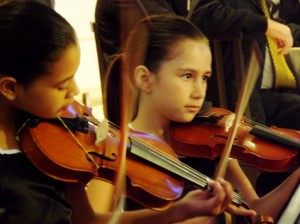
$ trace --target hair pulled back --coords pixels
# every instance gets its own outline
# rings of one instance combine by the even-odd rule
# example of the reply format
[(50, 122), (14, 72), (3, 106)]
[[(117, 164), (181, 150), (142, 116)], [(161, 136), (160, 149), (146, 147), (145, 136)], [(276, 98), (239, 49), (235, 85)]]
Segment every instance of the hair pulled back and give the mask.
[(171, 59), (174, 47), (182, 40), (197, 40), (206, 42), (209, 44), (208, 40), (205, 36), (193, 23), (182, 17), (169, 14), (164, 14), (160, 15), (156, 15), (150, 16), (140, 21), (131, 32), (125, 45), (123, 57), (122, 76), (128, 78), (125, 80), (132, 89), (133, 95), (137, 95), (134, 78), (134, 72), (136, 67), (140, 65), (146, 66), (151, 72), (156, 73), (160, 67), (162, 62)]
[(156, 15), (147, 17), (135, 26), (127, 40), (124, 52), (126, 62), (134, 65), (129, 67), (135, 67), (138, 65), (145, 65), (150, 71), (155, 72), (159, 69), (161, 63), (166, 60), (170, 59), (173, 47), (182, 39), (201, 40), (208, 42), (207, 38), (204, 35), (196, 26), (184, 18), (179, 16), (164, 14), (162, 15)]
[(47, 74), (52, 64), (58, 60), (64, 50), (72, 44), (77, 44), (77, 41), (75, 32), (71, 25), (60, 15), (51, 8), (34, 1), (24, 1), (14, 0), (3, 4), (0, 7), (0, 75), (11, 76), (15, 78), (20, 83), (27, 84), (43, 75)]
[[(135, 70), (137, 66), (142, 65), (146, 66), (151, 72), (156, 73), (159, 69), (163, 61), (170, 60), (173, 55), (173, 48), (182, 40), (196, 40), (203, 41), (209, 44), (208, 40), (196, 26), (184, 18), (179, 16), (166, 14), (162, 14), (160, 15), (153, 15), (145, 18), (135, 25), (128, 38), (122, 51), (122, 54), (118, 55), (111, 63), (108, 69), (104, 103), (104, 110), (107, 118), (116, 124), (120, 124), (120, 95), (116, 94), (121, 91), (121, 86), (126, 86), (128, 90), (131, 99), (135, 99), (135, 107), (137, 104), (138, 94), (134, 77)], [(129, 100), (128, 105), (132, 104), (132, 100)], [(133, 117), (134, 115), (136, 111), (133, 111)]]

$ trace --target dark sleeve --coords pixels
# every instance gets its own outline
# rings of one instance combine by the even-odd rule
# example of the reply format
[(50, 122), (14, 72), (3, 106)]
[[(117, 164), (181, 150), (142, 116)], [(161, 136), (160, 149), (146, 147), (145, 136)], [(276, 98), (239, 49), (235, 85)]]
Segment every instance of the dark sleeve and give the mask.
[(192, 10), (189, 16), (190, 20), (195, 24), (208, 36), (225, 32), (234, 32), (240, 30), (245, 34), (256, 33), (264, 33), (267, 29), (267, 21), (265, 16), (254, 13), (250, 10), (246, 9), (239, 9), (231, 7), (228, 3), (220, 0), (200, 0), (195, 6)]
[(152, 1), (146, 0), (135, 0), (143, 11), (148, 15), (161, 14), (175, 14), (175, 13), (172, 7), (164, 0), (150, 0)]
[(300, 26), (299, 24), (291, 23), (290, 23), (286, 25), (291, 29), (291, 30), (294, 41), (293, 47), (300, 47)]
[(128, 34), (136, 24), (137, 23), (146, 16), (158, 14), (174, 14), (173, 10), (169, 7), (170, 6), (164, 2), (166, 1), (159, 0), (153, 1), (155, 0), (148, 1), (150, 0), (128, 0), (124, 1), (120, 1), (122, 2), (117, 5), (113, 6), (116, 7), (120, 10), (120, 22), (121, 28), (124, 33), (125, 39), (127, 38)]
[[(169, 13), (173, 14), (172, 8), (167, 4), (165, 0), (98, 0), (96, 5), (95, 14), (95, 20), (96, 22), (103, 53), (105, 58), (109, 58), (113, 55), (118, 52), (123, 41), (125, 41), (129, 33), (136, 23), (148, 15), (158, 14)], [(109, 59), (106, 59), (108, 64)]]
[(37, 1), (48, 6), (49, 7), (54, 9), (55, 5), (55, 0), (39, 0)]

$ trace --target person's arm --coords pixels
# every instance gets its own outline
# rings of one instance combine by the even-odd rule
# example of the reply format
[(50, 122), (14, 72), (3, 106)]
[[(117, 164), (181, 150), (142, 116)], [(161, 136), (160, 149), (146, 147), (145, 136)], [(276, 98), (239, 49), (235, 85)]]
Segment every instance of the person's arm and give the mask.
[[(173, 203), (170, 208), (162, 211), (155, 211), (148, 209), (144, 209), (121, 213), (118, 221), (121, 223), (141, 223), (145, 224), (149, 223), (169, 223), (180, 222), (192, 218), (204, 216), (212, 216), (220, 214), (228, 207), (232, 200), (232, 187), (228, 182), (221, 179), (222, 180), (210, 182), (209, 186), (213, 189), (209, 192), (200, 190), (191, 191), (183, 198)], [(74, 223), (108, 223), (115, 213), (108, 213), (96, 214), (90, 205), (86, 195), (86, 191), (84, 187), (78, 184), (69, 184), (66, 192), (68, 200), (69, 200), (73, 207), (73, 217)], [(251, 216), (255, 214), (252, 210), (246, 210), (240, 212), (241, 215)], [(97, 198), (97, 194), (93, 196)]]
[(241, 31), (246, 34), (255, 33), (265, 33), (267, 29), (267, 20), (264, 15), (259, 15), (247, 9), (236, 9), (232, 7), (224, 1), (220, 0), (200, 0), (191, 11), (189, 15), (189, 19), (201, 29), (208, 37), (211, 35), (221, 34), (225, 32), (232, 32)]
[(258, 197), (252, 186), (250, 182), (238, 164), (238, 162), (236, 159), (232, 159), (228, 167), (228, 174), (227, 176), (231, 183), (239, 189), (246, 203), (250, 208), (254, 210), (259, 214), (264, 214), (269, 215), (276, 220), (281, 210), (286, 203), (300, 179), (300, 167), (285, 181), (278, 187), (268, 194), (261, 198)]
[(293, 39), (289, 27), (283, 24), (277, 22), (273, 20), (267, 19), (263, 14), (261, 15), (251, 11), (250, 9), (237, 9), (232, 7), (221, 0), (201, 0), (196, 4), (194, 8), (191, 12), (189, 16), (190, 20), (201, 30), (210, 38), (214, 38), (216, 36), (220, 36), (224, 33), (232, 33), (240, 31), (247, 36), (247, 34), (260, 33), (265, 34), (271, 38), (276, 42), (279, 49), (279, 54), (287, 54), (292, 46), (293, 44)]
[(293, 39), (290, 28), (287, 26), (270, 19), (268, 19), (268, 25), (266, 33), (267, 36), (274, 40), (277, 45), (279, 49), (279, 53), (280, 55), (284, 55), (288, 53), (290, 49), (293, 45)]
[(282, 209), (288, 201), (298, 183), (299, 183), (300, 177), (300, 168), (299, 168), (291, 174), (289, 178), (288, 178), (276, 188), (272, 191), (263, 197), (257, 200), (253, 201), (252, 205), (251, 203), (251, 208), (256, 210), (258, 213), (263, 214), (267, 214), (273, 217), (274, 220), (278, 220), (277, 219)]
[(294, 41), (293, 42), (293, 47), (300, 47), (300, 24), (291, 23), (287, 23), (289, 24), (285, 24), (291, 29), (292, 36)]
[(229, 162), (226, 175), (226, 179), (236, 188), (241, 192), (244, 201), (247, 205), (253, 201), (258, 199), (258, 197), (251, 183), (248, 178), (245, 174), (243, 170), (241, 168), (237, 159), (231, 159)]

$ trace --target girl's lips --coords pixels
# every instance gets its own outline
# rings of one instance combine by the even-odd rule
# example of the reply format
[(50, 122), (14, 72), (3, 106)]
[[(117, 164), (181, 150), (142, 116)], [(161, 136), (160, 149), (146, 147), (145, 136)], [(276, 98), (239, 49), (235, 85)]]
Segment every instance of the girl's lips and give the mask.
[(62, 107), (62, 111), (70, 110), (69, 109), (69, 107), (72, 111), (72, 107), (71, 107), (73, 102), (75, 101), (73, 100), (71, 101), (69, 101), (71, 102)]
[(200, 108), (201, 107), (195, 106), (187, 106), (185, 107), (189, 110), (187, 111), (194, 112), (198, 112)]

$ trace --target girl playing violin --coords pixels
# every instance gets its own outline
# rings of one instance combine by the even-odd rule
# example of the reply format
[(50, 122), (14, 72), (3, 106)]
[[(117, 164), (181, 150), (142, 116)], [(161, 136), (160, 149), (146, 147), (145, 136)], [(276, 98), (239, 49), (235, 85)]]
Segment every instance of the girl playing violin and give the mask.
[[(191, 122), (201, 108), (206, 94), (207, 82), (212, 74), (211, 67), (212, 57), (208, 42), (206, 38), (190, 24), (183, 19), (165, 15), (163, 16), (153, 16), (144, 20), (135, 27), (132, 32), (124, 50), (124, 54), (120, 56), (122, 60), (122, 77), (127, 77), (132, 86), (132, 94), (135, 99), (136, 111), (133, 111), (133, 119), (130, 126), (133, 131), (146, 133), (158, 137), (166, 142), (169, 142), (169, 130), (171, 122)], [(258, 197), (250, 182), (240, 167), (236, 159), (230, 160), (226, 178), (236, 187), (240, 190), (244, 200), (252, 209), (256, 210), (258, 214), (267, 214), (276, 219), (281, 209), (287, 201), (289, 196), (299, 180), (300, 170), (295, 171), (293, 175), (284, 183), (271, 193), (262, 198)], [(113, 110), (109, 104), (114, 102), (107, 103), (108, 109), (108, 117), (110, 116), (118, 122), (117, 117), (112, 114)], [(196, 221), (206, 223), (213, 221), (213, 217), (202, 217)], [(230, 204), (229, 211), (233, 213), (242, 208), (234, 208), (234, 205)], [(108, 90), (107, 97), (110, 97), (109, 93), (110, 84)], [(117, 85), (111, 81), (113, 85)]]
[[(27, 158), (16, 138), (17, 131), (29, 114), (42, 118), (57, 118), (66, 107), (74, 101), (74, 96), (79, 93), (75, 80), (75, 74), (79, 64), (80, 52), (77, 38), (74, 30), (66, 20), (52, 9), (33, 1), (22, 1), (14, 0), (0, 5), (0, 134), (0, 223), (73, 223), (107, 223), (113, 214), (95, 214), (90, 205), (87, 198), (85, 188), (82, 184), (66, 183), (50, 178), (34, 166)], [(190, 193), (185, 197), (172, 205), (169, 209), (159, 212), (146, 209), (142, 210), (122, 213), (120, 219), (120, 223), (170, 223), (179, 222), (191, 218), (206, 215), (216, 215), (222, 213), (231, 200), (232, 189), (230, 184), (224, 180), (210, 182), (211, 192), (196, 190)], [(197, 38), (198, 46), (206, 45), (208, 41)], [(191, 26), (188, 22), (184, 21), (184, 25)], [(191, 27), (194, 33), (197, 28)], [(196, 36), (200, 35), (196, 31)]]

